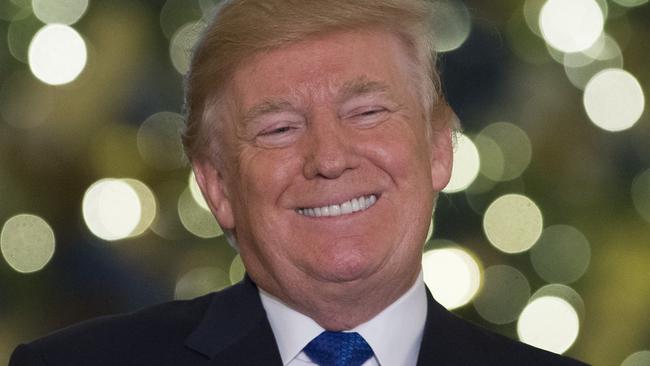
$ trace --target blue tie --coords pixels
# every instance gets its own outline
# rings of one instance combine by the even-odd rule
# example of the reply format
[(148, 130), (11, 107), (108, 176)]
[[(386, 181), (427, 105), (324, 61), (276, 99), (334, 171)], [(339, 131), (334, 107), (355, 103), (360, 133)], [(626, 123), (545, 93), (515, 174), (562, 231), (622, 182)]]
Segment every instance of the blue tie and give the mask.
[(314, 362), (321, 366), (359, 366), (373, 356), (373, 352), (362, 336), (355, 332), (338, 332), (324, 331), (305, 346), (304, 351), (309, 357)]

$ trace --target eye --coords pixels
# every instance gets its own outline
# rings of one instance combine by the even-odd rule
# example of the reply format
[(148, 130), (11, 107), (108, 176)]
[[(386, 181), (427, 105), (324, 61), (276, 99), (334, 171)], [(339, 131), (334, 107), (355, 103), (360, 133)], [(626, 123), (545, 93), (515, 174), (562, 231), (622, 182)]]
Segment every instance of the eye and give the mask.
[(371, 116), (387, 111), (385, 108), (380, 107), (376, 107), (368, 110), (366, 110), (356, 114), (356, 116), (363, 117), (367, 117)]
[(282, 123), (264, 129), (257, 134), (255, 139), (257, 144), (260, 146), (270, 148), (278, 148), (287, 146), (293, 143), (299, 138), (301, 130), (305, 128), (302, 123), (297, 123), (289, 122), (288, 124)]
[(279, 127), (268, 130), (262, 131), (259, 136), (266, 136), (279, 135), (290, 132), (295, 128), (291, 126), (281, 126), (283, 127)]
[(390, 114), (388, 108), (382, 106), (374, 105), (353, 109), (348, 115), (349, 121), (354, 125), (361, 128), (370, 128), (382, 123), (389, 118)]

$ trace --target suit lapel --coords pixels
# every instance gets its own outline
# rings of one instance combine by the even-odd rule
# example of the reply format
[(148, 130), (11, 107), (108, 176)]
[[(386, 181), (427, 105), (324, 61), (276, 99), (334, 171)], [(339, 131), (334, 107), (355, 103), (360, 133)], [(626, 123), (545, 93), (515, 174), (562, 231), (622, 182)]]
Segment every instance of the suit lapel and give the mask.
[(281, 360), (275, 339), (269, 324), (255, 284), (246, 276), (243, 281), (229, 288), (214, 294), (212, 301), (201, 322), (185, 341), (186, 346), (206, 356), (216, 365), (282, 365)]
[(472, 332), (464, 321), (458, 318), (434, 300), (429, 290), (427, 288), (427, 317), (421, 346), (417, 364), (418, 366), (441, 365), (439, 366), (458, 365), (484, 365), (485, 355), (483, 349), (475, 344), (472, 339)]

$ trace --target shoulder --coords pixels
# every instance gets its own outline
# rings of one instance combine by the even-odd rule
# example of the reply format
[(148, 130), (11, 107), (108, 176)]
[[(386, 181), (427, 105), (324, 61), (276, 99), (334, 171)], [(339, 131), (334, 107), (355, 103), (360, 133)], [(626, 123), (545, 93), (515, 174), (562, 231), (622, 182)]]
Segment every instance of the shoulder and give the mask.
[(522, 342), (517, 341), (499, 334), (489, 331), (479, 326), (463, 320), (469, 340), (479, 348), (479, 352), (484, 355), (484, 359), (488, 365), (508, 365), (551, 366), (577, 366), (585, 364), (576, 360), (551, 352), (537, 348)]
[[(576, 360), (543, 350), (498, 334), (465, 320), (446, 310), (431, 297), (429, 297), (429, 307), (427, 321), (420, 356), (420, 361), (439, 359), (443, 357), (448, 364), (494, 365), (561, 366), (577, 366), (585, 364)], [(422, 365), (431, 364), (422, 361)]]
[(10, 366), (35, 365), (76, 365), (86, 364), (92, 359), (94, 365), (113, 365), (150, 364), (152, 360), (135, 361), (138, 354), (150, 356), (156, 353), (160, 356), (179, 355), (187, 351), (183, 345), (184, 341), (202, 319), (207, 309), (217, 296), (212, 294), (187, 301), (174, 301), (150, 307), (133, 313), (101, 317), (86, 321), (63, 329), (27, 344), (19, 346), (12, 356)]

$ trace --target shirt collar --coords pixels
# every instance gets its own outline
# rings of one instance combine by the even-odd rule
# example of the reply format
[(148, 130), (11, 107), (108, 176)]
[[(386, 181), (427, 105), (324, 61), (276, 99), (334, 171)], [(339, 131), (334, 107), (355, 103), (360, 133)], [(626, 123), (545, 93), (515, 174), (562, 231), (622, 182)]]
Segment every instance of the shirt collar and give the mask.
[(259, 289), (260, 296), (262, 304), (265, 310), (276, 341), (283, 365), (287, 365), (291, 360), (295, 358), (310, 341), (325, 330), (313, 320), (307, 316), (289, 307), (280, 300), (261, 289)]
[[(394, 302), (373, 318), (351, 330), (360, 333), (371, 347), (380, 365), (416, 365), (425, 324), (427, 308), (426, 293), (422, 272), (409, 290)], [(266, 312), (277, 343), (282, 360), (285, 365), (301, 353), (302, 349), (315, 337), (325, 330), (313, 320), (305, 315), (292, 309), (281, 301), (259, 288), (261, 300)]]

